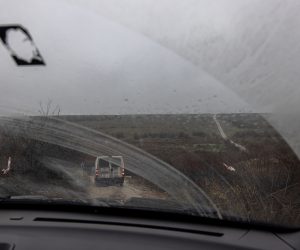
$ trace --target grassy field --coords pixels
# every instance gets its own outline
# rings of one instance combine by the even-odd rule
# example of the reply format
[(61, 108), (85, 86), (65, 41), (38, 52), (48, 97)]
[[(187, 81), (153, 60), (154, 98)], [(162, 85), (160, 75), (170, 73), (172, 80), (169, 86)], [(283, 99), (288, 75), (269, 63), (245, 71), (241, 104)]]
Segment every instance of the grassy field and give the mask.
[[(100, 131), (140, 148), (170, 164), (190, 178), (207, 193), (221, 210), (227, 213), (241, 216), (250, 220), (258, 220), (268, 223), (291, 224), (300, 225), (300, 197), (299, 193), (300, 187), (300, 163), (298, 159), (286, 143), (260, 114), (221, 114), (217, 116), (221, 125), (229, 140), (224, 140), (220, 135), (215, 122), (211, 114), (203, 114), (201, 115), (145, 115), (123, 116), (60, 116), (61, 119)], [(14, 154), (14, 158), (18, 158), (26, 163), (19, 164), (19, 168), (25, 168), (29, 165), (43, 164), (36, 160), (36, 155), (59, 156), (65, 159), (76, 157), (79, 166), (81, 159), (88, 159), (85, 155), (71, 150), (59, 148), (43, 143), (31, 142), (2, 132), (0, 136), (2, 140), (2, 155)], [(239, 150), (230, 140), (245, 147), (246, 151)], [(48, 167), (46, 176), (52, 175), (57, 180), (57, 173), (51, 173)], [(134, 181), (151, 185), (145, 180), (138, 178)], [(3, 166), (6, 161), (0, 157)], [(232, 167), (233, 171), (228, 170), (228, 166)]]
[[(226, 114), (218, 115), (218, 120), (229, 139), (246, 147), (248, 151), (242, 152), (220, 136), (211, 114), (206, 115), (156, 115), (122, 116), (97, 116), (65, 117), (64, 119), (98, 130), (118, 138), (136, 146), (158, 157), (181, 171), (201, 187), (217, 204), (224, 211), (235, 214), (239, 214), (252, 220), (259, 220), (267, 222), (288, 223), (300, 223), (300, 197), (295, 190), (300, 189), (299, 181), (300, 177), (299, 161), (287, 144), (260, 114)], [(232, 166), (236, 171), (230, 171), (224, 167), (224, 163), (228, 166)]]

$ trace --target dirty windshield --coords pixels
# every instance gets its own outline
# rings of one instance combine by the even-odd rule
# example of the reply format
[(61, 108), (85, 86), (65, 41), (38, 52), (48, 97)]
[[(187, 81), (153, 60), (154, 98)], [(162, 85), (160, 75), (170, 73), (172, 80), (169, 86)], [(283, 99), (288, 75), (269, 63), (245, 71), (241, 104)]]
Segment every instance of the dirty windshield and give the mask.
[(3, 0), (0, 16), (0, 197), (7, 200), (44, 200), (54, 202), (76, 202), (87, 205), (127, 208), (185, 214), (193, 216), (293, 227), (300, 227), (300, 114), (299, 110), (300, 6), (298, 0), (199, 0), (166, 0), (162, 1), (122, 0), (93, 0), (29, 1)]

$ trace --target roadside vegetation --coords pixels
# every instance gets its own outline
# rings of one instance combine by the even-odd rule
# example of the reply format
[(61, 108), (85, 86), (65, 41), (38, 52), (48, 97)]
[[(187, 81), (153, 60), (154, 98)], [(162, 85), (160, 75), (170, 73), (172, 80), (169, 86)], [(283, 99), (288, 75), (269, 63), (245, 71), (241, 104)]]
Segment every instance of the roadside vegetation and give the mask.
[[(238, 215), (247, 220), (256, 220), (271, 223), (300, 225), (300, 164), (299, 160), (287, 144), (260, 114), (226, 114), (218, 115), (218, 120), (229, 139), (244, 146), (248, 151), (238, 150), (233, 144), (221, 137), (212, 116), (208, 114), (201, 115), (148, 115), (126, 116), (58, 116), (62, 119), (103, 132), (142, 149), (170, 164), (190, 178), (206, 192), (221, 210), (229, 215)], [(37, 186), (39, 182), (48, 182), (49, 188), (43, 192), (53, 196), (60, 191), (74, 197), (74, 191), (85, 193), (84, 183), (79, 184), (71, 177), (59, 168), (55, 169), (44, 163), (53, 157), (74, 162), (74, 168), (78, 170), (82, 161), (86, 162), (89, 166), (93, 166), (93, 158), (78, 152), (26, 138), (26, 130), (17, 133), (9, 128), (2, 127), (0, 131), (1, 151), (0, 162), (3, 169), (9, 155), (13, 160), (13, 172), (16, 174), (0, 179), (2, 195), (15, 185), (14, 194), (30, 192), (34, 193), (24, 181), (23, 176)], [(151, 186), (151, 190), (162, 191), (147, 181), (127, 171), (126, 175), (132, 176), (134, 182), (145, 185)], [(34, 119), (48, 119), (52, 114), (44, 110), (44, 115)]]

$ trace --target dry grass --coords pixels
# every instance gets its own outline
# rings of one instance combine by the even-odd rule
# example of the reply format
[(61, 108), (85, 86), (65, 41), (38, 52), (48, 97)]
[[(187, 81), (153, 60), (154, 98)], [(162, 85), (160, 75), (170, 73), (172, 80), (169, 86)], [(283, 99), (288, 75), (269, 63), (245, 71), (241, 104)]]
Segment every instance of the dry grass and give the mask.
[[(204, 190), (224, 213), (237, 215), (247, 220), (258, 221), (269, 223), (293, 225), (300, 225), (300, 167), (299, 160), (283, 140), (259, 115), (250, 116), (220, 116), (221, 123), (229, 137), (247, 148), (247, 152), (242, 152), (238, 150), (219, 136), (211, 115), (200, 116), (150, 116), (120, 117), (116, 116), (110, 117), (74, 117), (64, 118), (106, 133), (115, 136), (148, 152), (167, 162), (185, 174)], [(74, 159), (74, 154), (79, 167), (81, 159), (87, 159), (87, 156), (49, 145), (43, 144), (0, 132), (1, 149), (2, 155), (12, 155), (14, 159), (18, 159), (18, 163), (15, 167), (18, 173), (27, 173), (26, 177), (36, 175), (57, 180), (64, 178), (41, 168), (42, 172), (36, 171), (36, 167), (39, 163), (39, 157), (49, 153), (67, 159)], [(152, 185), (140, 178), (132, 180), (149, 187)], [(228, 171), (224, 166), (223, 162), (236, 168), (235, 172)], [(0, 162), (4, 165), (4, 157)], [(153, 186), (153, 191), (157, 188)]]

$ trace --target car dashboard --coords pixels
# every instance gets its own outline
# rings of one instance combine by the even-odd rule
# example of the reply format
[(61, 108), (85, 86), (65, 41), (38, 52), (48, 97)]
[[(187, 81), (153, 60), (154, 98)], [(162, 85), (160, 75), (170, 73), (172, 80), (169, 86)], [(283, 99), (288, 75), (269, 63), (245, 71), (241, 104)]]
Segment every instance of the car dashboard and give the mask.
[[(133, 250), (138, 249), (148, 250), (169, 249), (246, 249), (300, 249), (300, 231), (275, 233), (267, 230), (252, 229), (245, 227), (222, 226), (222, 222), (210, 225), (206, 223), (188, 222), (172, 218), (167, 215), (163, 218), (155, 217), (151, 211), (148, 216), (138, 216), (138, 211), (129, 214), (121, 209), (111, 212), (102, 213), (96, 210), (91, 213), (82, 212), (74, 210), (74, 212), (67, 211), (32, 209), (8, 209), (2, 208), (0, 212), (0, 250), (17, 249), (15, 250), (30, 249), (75, 249), (129, 249)], [(107, 212), (111, 209), (106, 208)]]

